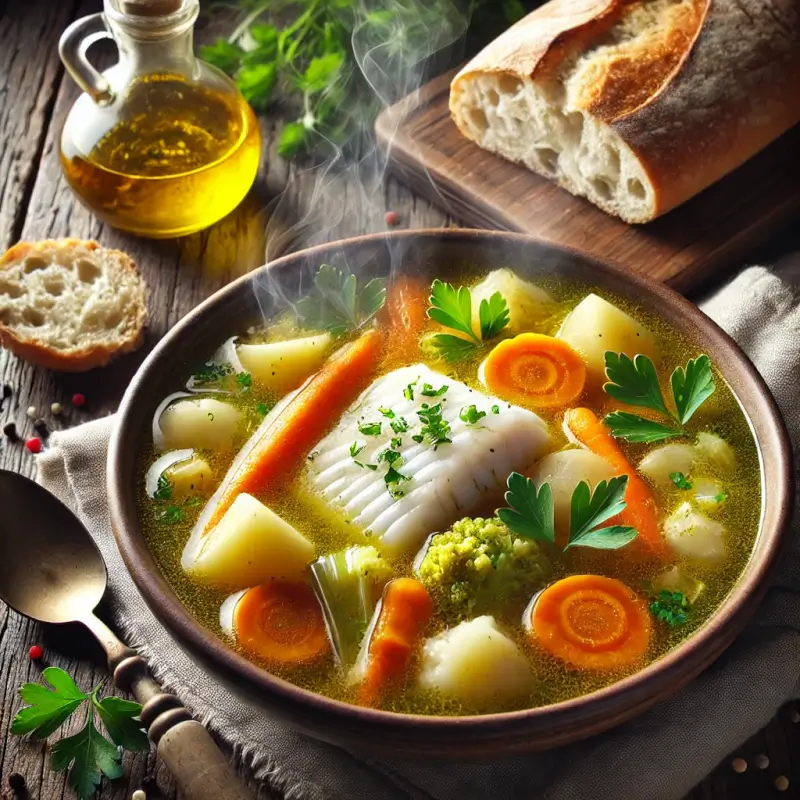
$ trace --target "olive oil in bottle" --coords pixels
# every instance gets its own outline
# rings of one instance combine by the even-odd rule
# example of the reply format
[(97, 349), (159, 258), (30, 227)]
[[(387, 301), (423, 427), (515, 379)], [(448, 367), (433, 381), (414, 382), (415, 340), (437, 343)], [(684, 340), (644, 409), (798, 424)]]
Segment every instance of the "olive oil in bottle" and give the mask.
[[(120, 47), (120, 62), (100, 76), (78, 55), (70, 59), (70, 29), (62, 41), (62, 58), (85, 90), (69, 113), (61, 138), (61, 160), (66, 179), (83, 203), (109, 225), (152, 238), (183, 236), (208, 227), (235, 209), (251, 188), (258, 169), (261, 147), (260, 131), (254, 113), (232, 82), (221, 72), (193, 57), (192, 28), (198, 12), (197, 0), (106, 0), (103, 18)], [(92, 35), (92, 16), (75, 24), (85, 28), (72, 34), (75, 43)]]

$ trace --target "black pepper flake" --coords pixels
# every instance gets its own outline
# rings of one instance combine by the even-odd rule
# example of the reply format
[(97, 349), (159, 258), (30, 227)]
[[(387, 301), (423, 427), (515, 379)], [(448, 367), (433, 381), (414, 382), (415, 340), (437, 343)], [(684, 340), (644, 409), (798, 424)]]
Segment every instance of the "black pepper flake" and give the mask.
[(3, 432), (6, 437), (12, 441), (16, 441), (18, 438), (17, 429), (15, 423), (11, 422), (4, 426)]
[(11, 789), (16, 792), (22, 792), (26, 787), (26, 781), (23, 775), (17, 772), (14, 772), (9, 775), (8, 783)]

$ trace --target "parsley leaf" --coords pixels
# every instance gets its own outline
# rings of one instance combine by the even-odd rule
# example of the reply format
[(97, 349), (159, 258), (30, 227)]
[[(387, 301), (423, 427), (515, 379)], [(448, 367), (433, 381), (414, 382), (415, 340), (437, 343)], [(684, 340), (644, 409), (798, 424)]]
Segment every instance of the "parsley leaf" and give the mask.
[(358, 429), (361, 434), (367, 436), (376, 436), (381, 434), (382, 426), (382, 422), (376, 422), (372, 423), (365, 423), (359, 424)]
[(399, 449), (402, 445), (402, 439), (398, 437), (396, 437), (391, 439), (391, 447), (394, 449)]
[(448, 328), (461, 332), (471, 339), (474, 345), (479, 345), (483, 342), (475, 333), (472, 326), (472, 308), (471, 291), (466, 287), (461, 287), (456, 290), (451, 284), (435, 279), (432, 284), (429, 301), (431, 306), (427, 312), (429, 318)]
[(57, 742), (52, 749), (52, 768), (56, 773), (69, 769), (68, 782), (82, 800), (86, 800), (94, 795), (101, 781), (101, 773), (111, 780), (121, 777), (122, 771), (119, 752), (116, 746), (106, 739), (96, 728), (90, 710), (87, 715), (86, 724), (78, 733)]
[(364, 325), (383, 307), (386, 299), (386, 280), (377, 278), (372, 279), (363, 287), (359, 287), (356, 277), (328, 264), (322, 264), (314, 279), (314, 287), (310, 293), (295, 303), (295, 311), (303, 324), (313, 329), (326, 330), (337, 336), (343, 335)]
[(391, 420), (390, 425), (391, 429), (396, 433), (403, 433), (407, 431), (409, 427), (407, 420), (403, 417), (397, 417)]
[(491, 411), (493, 415), (497, 415), (500, 413), (500, 409), (498, 405), (494, 404), (496, 405), (492, 405), (491, 410)]
[[(451, 443), (449, 436), (451, 429), (450, 424), (443, 418), (441, 402), (431, 407), (424, 402), (416, 413), (423, 425), (421, 431), (423, 438), (427, 438), (436, 448), (440, 444)], [(416, 437), (412, 437), (416, 441)]]
[(406, 400), (413, 401), (414, 399), (414, 388), (416, 385), (417, 381), (412, 381), (414, 382), (409, 383), (405, 389), (403, 393)]
[(238, 385), (244, 389), (250, 388), (252, 385), (252, 377), (251, 373), (247, 372), (239, 372), (236, 377)]
[(160, 501), (163, 501), (171, 499), (173, 494), (173, 486), (165, 472), (158, 476), (156, 490), (153, 495), (153, 499)]
[(496, 292), (487, 299), (482, 300), (479, 309), (479, 314), (482, 339), (485, 341), (494, 337), (500, 333), (509, 323), (510, 319), (510, 314), (506, 300), (502, 296), (499, 292)]
[(717, 503), (721, 503), (728, 499), (728, 495), (726, 492), (720, 492), (714, 498)]
[(460, 419), (467, 424), (476, 424), (481, 419), (487, 415), (485, 411), (479, 411), (474, 404), (467, 407), (462, 408), (459, 414)]
[(366, 442), (360, 440), (356, 440), (350, 447), (350, 454), (354, 459), (364, 450), (366, 446)]
[(186, 513), (183, 509), (176, 505), (169, 505), (164, 508), (156, 511), (156, 520), (161, 523), (166, 524), (174, 524), (182, 522), (186, 519)]
[(618, 411), (607, 415), (603, 420), (615, 438), (621, 438), (631, 442), (653, 442), (684, 435), (683, 431), (663, 425), (655, 421), (626, 412)]
[(457, 336), (449, 334), (438, 334), (433, 337), (432, 341), (441, 356), (447, 360), (454, 361), (459, 360), (474, 352), (478, 346), (473, 342)]
[(605, 369), (609, 382), (604, 385), (605, 392), (619, 401), (628, 405), (644, 407), (670, 415), (663, 399), (655, 367), (651, 359), (644, 355), (637, 355), (632, 359), (623, 353), (614, 353), (608, 350), (605, 354)]
[(538, 491), (532, 480), (514, 471), (507, 479), (508, 490), (505, 494), (505, 499), (510, 507), (497, 510), (497, 515), (512, 531), (526, 538), (555, 543), (554, 506), (551, 486), (545, 482)]
[(24, 684), (19, 691), (21, 698), (28, 706), (21, 709), (14, 719), (11, 728), (12, 735), (20, 735), (32, 733), (35, 739), (44, 739), (61, 726), (88, 696), (80, 690), (69, 675), (64, 671), (54, 667), (48, 667), (42, 672), (42, 677), (53, 689), (34, 683)]
[(147, 752), (150, 748), (149, 741), (143, 728), (140, 716), (142, 708), (140, 704), (117, 697), (111, 696), (99, 700), (95, 691), (91, 697), (93, 706), (97, 711), (112, 741), (118, 746), (132, 752)]
[(634, 528), (626, 526), (609, 526), (604, 528), (599, 526), (621, 512), (626, 506), (624, 497), (628, 479), (627, 474), (598, 483), (594, 491), (590, 491), (589, 483), (583, 481), (578, 484), (572, 495), (570, 514), (570, 539), (564, 550), (577, 546), (611, 550), (621, 548), (637, 537), (638, 533)]
[(672, 592), (666, 589), (662, 589), (658, 596), (649, 604), (650, 612), (655, 618), (664, 622), (672, 628), (688, 622), (688, 613), (691, 603), (680, 591)]
[(264, 402), (260, 402), (256, 407), (256, 412), (262, 416), (266, 416), (270, 410), (268, 405)]
[(390, 408), (383, 407), (379, 407), (379, 412), (385, 417), (390, 419), (394, 419), (396, 415)]
[(680, 367), (676, 368), (671, 377), (671, 385), (675, 403), (681, 424), (685, 424), (693, 415), (700, 405), (714, 393), (715, 385), (709, 357), (701, 354), (697, 359), (687, 361), (685, 369)]
[(219, 383), (235, 372), (229, 364), (221, 364), (209, 362), (200, 367), (191, 377), (191, 383), (195, 386), (200, 386)]
[(676, 487), (683, 490), (688, 490), (693, 488), (693, 482), (681, 472), (669, 472), (669, 478)]

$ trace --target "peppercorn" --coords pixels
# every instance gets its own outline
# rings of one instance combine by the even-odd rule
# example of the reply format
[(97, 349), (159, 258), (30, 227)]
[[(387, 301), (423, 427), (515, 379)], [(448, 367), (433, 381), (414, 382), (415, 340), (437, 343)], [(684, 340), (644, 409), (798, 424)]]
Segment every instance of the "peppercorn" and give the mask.
[(72, 398), (72, 403), (74, 407), (79, 408), (83, 407), (86, 403), (86, 399), (84, 395), (80, 393), (75, 393)]
[(393, 227), (399, 224), (399, 215), (394, 211), (389, 210), (385, 214), (384, 220), (386, 224)]
[(29, 406), (26, 413), (28, 417), (32, 420), (36, 418), (38, 414), (38, 412), (35, 406)]
[(39, 454), (42, 449), (42, 445), (41, 441), (38, 437), (34, 437), (26, 441), (25, 445), (26, 449), (33, 454)]
[(8, 782), (11, 789), (15, 792), (22, 792), (26, 787), (26, 782), (24, 776), (17, 772), (9, 774)]
[(37, 661), (41, 659), (44, 655), (43, 650), (40, 645), (33, 645), (29, 651), (29, 658), (32, 660)]
[(45, 420), (41, 418), (38, 418), (34, 421), (33, 426), (36, 431), (46, 435), (47, 433), (47, 424)]
[(17, 441), (18, 437), (15, 423), (11, 422), (6, 424), (3, 428), (3, 432), (6, 437), (12, 441)]
[(51, 405), (51, 413), (55, 416), (60, 415), (62, 411), (62, 407), (60, 403), (54, 401)]
[(141, 790), (137, 790), (133, 792), (131, 800), (147, 800), (145, 792)]

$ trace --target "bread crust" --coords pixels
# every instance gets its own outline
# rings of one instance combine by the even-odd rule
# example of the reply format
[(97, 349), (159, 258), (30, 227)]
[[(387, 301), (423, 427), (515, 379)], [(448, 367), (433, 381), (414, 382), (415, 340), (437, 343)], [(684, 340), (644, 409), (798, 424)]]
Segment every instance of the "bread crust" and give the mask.
[[(140, 300), (133, 310), (133, 324), (130, 335), (120, 344), (113, 346), (97, 343), (91, 343), (65, 350), (57, 349), (29, 337), (20, 336), (12, 327), (0, 323), (0, 345), (31, 364), (60, 372), (83, 372), (106, 365), (116, 356), (133, 351), (143, 344), (145, 327), (147, 319), (146, 290), (141, 280), (137, 266), (127, 254), (117, 250), (107, 250), (108, 255), (114, 257), (117, 267), (134, 275), (141, 287)], [(0, 259), (0, 274), (17, 262), (53, 247), (80, 248), (93, 252), (103, 248), (95, 241), (70, 238), (61, 240), (44, 240), (37, 242), (20, 242), (10, 248)]]
[[(501, 35), (455, 77), (451, 91), (459, 94), (464, 81), (477, 74), (498, 73), (536, 81), (547, 80), (561, 65), (589, 50), (586, 61), (581, 64), (580, 85), (572, 100), (576, 109), (612, 128), (639, 161), (654, 191), (653, 218), (681, 204), (743, 163), (800, 121), (800, 3), (796, 0), (686, 0), (670, 12), (669, 20), (650, 41), (609, 51), (602, 48), (603, 37), (631, 8), (646, 6), (647, 0), (551, 0)], [(594, 60), (591, 48), (598, 48)]]

